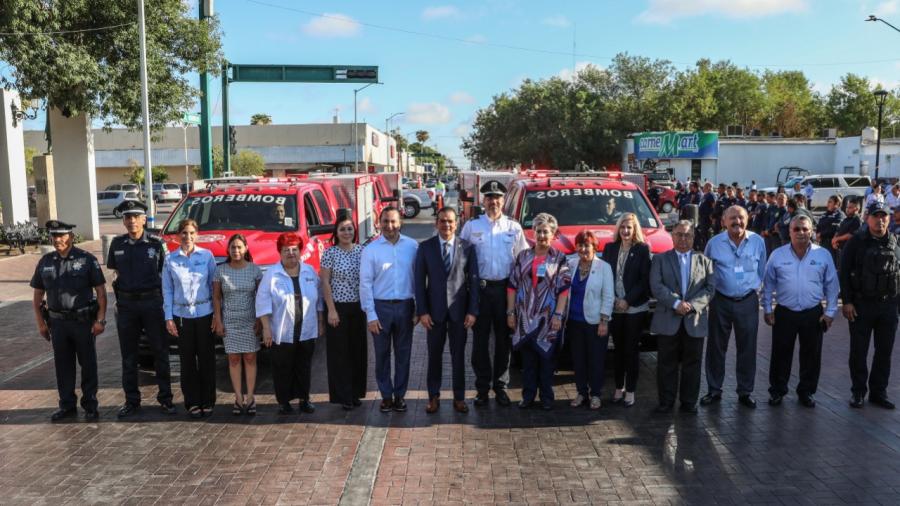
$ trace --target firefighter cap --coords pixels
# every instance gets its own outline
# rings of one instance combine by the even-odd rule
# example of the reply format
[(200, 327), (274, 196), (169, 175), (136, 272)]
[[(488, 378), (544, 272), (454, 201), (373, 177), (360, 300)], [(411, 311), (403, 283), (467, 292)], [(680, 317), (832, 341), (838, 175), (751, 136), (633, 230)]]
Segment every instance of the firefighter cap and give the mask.
[(482, 185), (480, 189), (480, 193), (486, 196), (504, 196), (507, 191), (506, 187), (503, 184), (496, 180), (489, 180)]

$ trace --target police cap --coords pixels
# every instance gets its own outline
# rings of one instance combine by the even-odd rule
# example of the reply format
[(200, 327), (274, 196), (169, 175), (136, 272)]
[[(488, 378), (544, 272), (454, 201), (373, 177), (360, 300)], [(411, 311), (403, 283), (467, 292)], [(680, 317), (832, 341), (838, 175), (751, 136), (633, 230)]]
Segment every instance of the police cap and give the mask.
[(880, 213), (885, 215), (889, 214), (889, 207), (884, 202), (876, 201), (868, 206), (867, 211), (868, 215), (874, 215)]
[(147, 205), (142, 202), (134, 200), (125, 200), (119, 204), (114, 210), (120, 214), (125, 215), (131, 214), (138, 215), (145, 215), (147, 210)]
[(72, 233), (75, 225), (70, 224), (66, 223), (56, 220), (49, 220), (45, 225), (45, 227), (48, 231), (48, 233), (54, 235), (58, 235)]
[(486, 196), (503, 196), (507, 191), (506, 187), (503, 184), (496, 180), (489, 180), (482, 185), (480, 189), (480, 193)]

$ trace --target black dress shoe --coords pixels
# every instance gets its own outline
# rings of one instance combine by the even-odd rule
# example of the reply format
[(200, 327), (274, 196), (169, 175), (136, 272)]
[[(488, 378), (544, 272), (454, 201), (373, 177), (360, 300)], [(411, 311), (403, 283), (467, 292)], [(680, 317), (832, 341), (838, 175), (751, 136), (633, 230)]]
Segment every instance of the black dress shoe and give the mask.
[(811, 394), (799, 394), (798, 399), (799, 403), (805, 407), (809, 408), (813, 408), (816, 406), (816, 402)]
[(859, 409), (864, 406), (864, 396), (861, 394), (853, 394), (848, 404), (853, 408)]
[(739, 401), (740, 404), (750, 409), (755, 409), (757, 404), (755, 400), (748, 394), (739, 396)]
[(279, 415), (286, 415), (294, 413), (294, 410), (290, 403), (283, 403), (285, 404), (280, 404), (277, 411)]
[(60, 421), (69, 418), (73, 418), (77, 416), (77, 409), (73, 407), (74, 408), (60, 409), (52, 413), (50, 418), (52, 422)]
[(393, 407), (394, 412), (407, 412), (407, 405), (405, 401), (402, 397), (394, 398)]
[(362, 403), (360, 399), (356, 398), (355, 397), (352, 401), (352, 403), (354, 407), (358, 407), (361, 406)]
[(720, 402), (722, 399), (722, 393), (708, 393), (700, 399), (700, 404), (705, 406)]
[(528, 409), (532, 408), (534, 404), (534, 400), (528, 400), (522, 399), (518, 404), (518, 408), (521, 409)]
[(354, 409), (355, 407), (355, 405), (351, 402), (341, 403), (342, 410), (343, 408), (345, 411), (349, 411)]
[(665, 414), (670, 413), (672, 412), (674, 407), (673, 404), (668, 403), (666, 404), (661, 404), (657, 406), (654, 410), (654, 413), (661, 414)]
[(482, 407), (487, 405), (489, 398), (487, 393), (478, 393), (474, 400), (474, 405), (477, 407)]
[(133, 415), (140, 409), (139, 405), (129, 403), (125, 403), (119, 410), (117, 414), (117, 418), (122, 419), (129, 417)]
[(688, 403), (682, 403), (679, 409), (682, 413), (696, 414), (698, 411), (696, 404)]
[(90, 421), (97, 421), (99, 418), (99, 414), (98, 410), (95, 408), (93, 409), (86, 409), (84, 414), (85, 420)]
[(160, 401), (160, 411), (164, 414), (176, 414), (176, 409), (171, 401)]
[(302, 400), (299, 404), (299, 410), (304, 413), (311, 414), (315, 412), (315, 407), (310, 401), (306, 400)]
[(542, 402), (541, 407), (542, 410), (546, 411), (550, 411), (554, 409), (553, 403), (551, 402)]
[(886, 396), (881, 396), (875, 397), (869, 396), (869, 403), (877, 405), (885, 409), (891, 410), (895, 410), (895, 404), (889, 400), (888, 400)]
[(500, 390), (495, 392), (495, 399), (498, 404), (505, 407), (511, 405), (511, 401), (505, 390)]
[(783, 400), (783, 396), (781, 395), (775, 394), (771, 394), (769, 400), (768, 399), (768, 404), (772, 406), (778, 406), (782, 404)]

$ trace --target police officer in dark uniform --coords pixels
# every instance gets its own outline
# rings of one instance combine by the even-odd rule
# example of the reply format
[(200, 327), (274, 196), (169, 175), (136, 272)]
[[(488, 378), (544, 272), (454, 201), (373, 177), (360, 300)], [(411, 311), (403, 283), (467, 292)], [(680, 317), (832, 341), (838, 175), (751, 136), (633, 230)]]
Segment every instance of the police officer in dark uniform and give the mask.
[[(882, 202), (874, 202), (869, 207), (866, 221), (867, 229), (859, 231), (848, 240), (843, 249), (839, 277), (843, 302), (842, 312), (849, 322), (850, 338), (850, 351), (849, 364), (852, 384), (850, 406), (856, 408), (863, 408), (865, 395), (869, 393), (869, 402), (887, 409), (894, 409), (895, 405), (886, 397), (890, 371), (892, 350), (898, 323), (898, 304), (900, 293), (900, 247), (893, 234), (888, 233), (890, 215), (887, 205)], [(866, 365), (870, 340), (874, 337), (874, 351), (871, 373)]]
[(113, 287), (116, 295), (117, 313), (116, 317), (122, 361), (122, 384), (126, 399), (118, 414), (119, 419), (131, 416), (140, 408), (141, 400), (138, 377), (139, 373), (139, 344), (142, 328), (146, 334), (147, 341), (153, 353), (158, 391), (157, 399), (163, 412), (167, 414), (175, 413), (171, 388), (168, 337), (164, 327), (163, 303), (161, 289), (161, 273), (166, 252), (163, 242), (145, 231), (147, 205), (138, 201), (127, 200), (116, 206), (127, 232), (114, 238), (107, 254), (107, 268), (117, 271)]
[(837, 252), (832, 246), (832, 240), (835, 236), (841, 224), (846, 217), (841, 210), (842, 199), (840, 195), (834, 195), (830, 196), (827, 202), (827, 210), (820, 218), (816, 227), (816, 234), (817, 242), (831, 254), (834, 262), (835, 266), (839, 265), (839, 260), (837, 257)]
[(30, 283), (34, 290), (33, 305), (38, 331), (44, 338), (52, 342), (59, 400), (59, 409), (50, 416), (53, 422), (77, 416), (77, 397), (75, 393), (76, 361), (81, 365), (82, 391), (81, 405), (88, 420), (95, 420), (99, 417), (97, 396), (98, 386), (97, 363), (95, 339), (105, 329), (106, 293), (105, 279), (97, 259), (91, 254), (74, 246), (73, 225), (51, 219), (46, 224), (55, 252), (44, 255), (39, 262)]
[(697, 234), (695, 240), (695, 248), (699, 251), (704, 251), (706, 245), (713, 232), (713, 222), (716, 202), (717, 200), (716, 196), (712, 191), (712, 184), (707, 182), (704, 185), (703, 191), (698, 208), (698, 221)]
[(718, 186), (716, 199), (714, 203), (712, 214), (712, 223), (713, 235), (718, 234), (722, 229), (722, 225), (721, 221), (725, 210), (732, 205), (732, 199), (728, 198), (726, 194), (726, 185), (721, 182)]

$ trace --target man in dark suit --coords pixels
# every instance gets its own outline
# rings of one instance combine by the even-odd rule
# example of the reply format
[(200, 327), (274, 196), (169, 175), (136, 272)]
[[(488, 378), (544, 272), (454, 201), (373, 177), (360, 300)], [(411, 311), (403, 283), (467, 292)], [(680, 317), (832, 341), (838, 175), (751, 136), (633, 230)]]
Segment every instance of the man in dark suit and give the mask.
[(685, 220), (677, 223), (673, 229), (674, 249), (655, 256), (652, 261), (650, 277), (650, 288), (657, 302), (651, 325), (651, 332), (658, 334), (658, 385), (659, 405), (656, 410), (659, 414), (672, 411), (679, 390), (678, 377), (679, 362), (681, 366), (680, 393), (681, 411), (695, 414), (700, 385), (703, 344), (708, 328), (709, 303), (715, 292), (713, 262), (701, 253), (693, 251), (694, 231), (691, 222)]
[(418, 249), (415, 266), (415, 289), (416, 307), (420, 322), (427, 331), (428, 354), (427, 383), (429, 398), (426, 413), (435, 413), (439, 408), (439, 399), (442, 375), (442, 359), (445, 343), (449, 334), (453, 384), (454, 409), (461, 413), (469, 412), (465, 400), (465, 347), (468, 329), (474, 325), (479, 307), (479, 287), (478, 266), (474, 247), (466, 241), (456, 237), (457, 223), (457, 214), (454, 208), (444, 207), (438, 213), (436, 224), (438, 234), (422, 243)]

